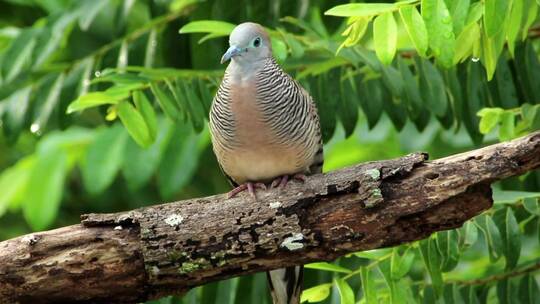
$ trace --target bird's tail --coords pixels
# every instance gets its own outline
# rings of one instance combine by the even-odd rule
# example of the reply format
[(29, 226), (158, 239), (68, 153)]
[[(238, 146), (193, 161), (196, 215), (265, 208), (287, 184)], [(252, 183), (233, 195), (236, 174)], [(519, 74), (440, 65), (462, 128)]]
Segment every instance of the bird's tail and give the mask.
[(300, 303), (300, 296), (302, 291), (303, 279), (303, 266), (293, 266), (274, 270), (267, 272), (268, 281), (273, 301), (274, 304), (296, 304)]

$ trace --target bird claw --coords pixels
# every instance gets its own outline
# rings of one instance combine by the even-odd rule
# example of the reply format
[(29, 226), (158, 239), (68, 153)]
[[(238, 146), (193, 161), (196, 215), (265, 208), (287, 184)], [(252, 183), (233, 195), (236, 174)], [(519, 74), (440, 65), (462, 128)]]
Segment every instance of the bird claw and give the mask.
[(307, 178), (308, 177), (304, 174), (303, 174), (297, 173), (299, 174), (294, 174), (292, 178), (300, 182), (305, 183), (305, 182)]
[[(287, 184), (290, 179), (289, 180), (289, 175), (284, 175), (273, 180), (270, 187), (273, 188), (284, 188)], [(291, 176), (291, 179), (293, 179), (301, 182), (304, 183), (306, 179), (306, 175), (302, 174), (295, 174)]]
[(277, 177), (277, 178), (273, 180), (270, 187), (272, 188), (283, 187), (287, 184), (288, 180), (288, 175), (283, 175), (285, 176)]
[(240, 185), (232, 190), (227, 194), (227, 198), (232, 198), (236, 196), (238, 194), (244, 191), (248, 190), (249, 194), (255, 199), (256, 199), (255, 191), (258, 187), (259, 188), (263, 190), (267, 190), (266, 184), (262, 183), (257, 183), (247, 182), (245, 183)]
[[(247, 182), (240, 185), (232, 190), (227, 194), (227, 198), (232, 198), (239, 194), (239, 193), (243, 192), (247, 190), (250, 195), (256, 200), (256, 192), (255, 194), (257, 188), (264, 190), (266, 190), (269, 188), (263, 183), (259, 182), (255, 183), (251, 182)], [(287, 184), (290, 179), (293, 179), (301, 182), (305, 182), (306, 178), (305, 174), (295, 174), (289, 177), (289, 175), (284, 175), (273, 180), (271, 184), (270, 183), (270, 188), (284, 188)]]

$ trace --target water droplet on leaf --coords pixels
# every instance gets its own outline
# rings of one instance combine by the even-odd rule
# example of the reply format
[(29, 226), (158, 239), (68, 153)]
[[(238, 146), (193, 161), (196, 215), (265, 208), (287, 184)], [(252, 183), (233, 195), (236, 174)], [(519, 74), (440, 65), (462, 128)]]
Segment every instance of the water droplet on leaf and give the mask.
[(30, 129), (31, 133), (37, 134), (38, 136), (41, 132), (40, 131), (40, 125), (37, 123), (33, 123), (32, 125), (31, 123)]

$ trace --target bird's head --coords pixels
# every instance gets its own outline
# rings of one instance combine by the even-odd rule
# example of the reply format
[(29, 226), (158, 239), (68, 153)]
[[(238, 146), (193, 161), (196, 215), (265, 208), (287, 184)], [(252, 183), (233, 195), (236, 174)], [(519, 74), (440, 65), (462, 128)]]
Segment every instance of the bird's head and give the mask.
[(271, 42), (268, 34), (262, 26), (256, 23), (247, 22), (237, 25), (229, 36), (229, 44), (230, 46), (221, 59), (221, 63), (231, 60), (239, 64), (253, 64), (264, 60), (272, 56)]

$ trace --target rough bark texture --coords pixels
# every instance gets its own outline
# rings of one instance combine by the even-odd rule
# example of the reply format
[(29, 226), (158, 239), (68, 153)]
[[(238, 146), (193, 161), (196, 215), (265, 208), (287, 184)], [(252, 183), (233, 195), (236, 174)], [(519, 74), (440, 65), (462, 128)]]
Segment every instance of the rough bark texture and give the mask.
[(90, 214), (82, 216), (82, 224), (20, 237), (0, 243), (0, 303), (22, 302), (29, 303), (69, 301), (74, 302), (118, 302), (131, 303), (185, 291), (192, 287), (234, 276), (320, 260), (329, 261), (350, 252), (390, 246), (425, 238), (433, 232), (458, 227), (464, 222), (492, 205), (490, 183), (496, 180), (525, 173), (540, 167), (540, 131), (526, 137), (434, 161), (426, 162), (427, 155), (419, 153), (397, 159), (367, 163), (322, 175), (311, 176), (304, 184), (291, 182), (285, 190), (259, 191), (257, 202), (245, 195), (230, 200), (221, 195), (154, 206), (116, 214)]

